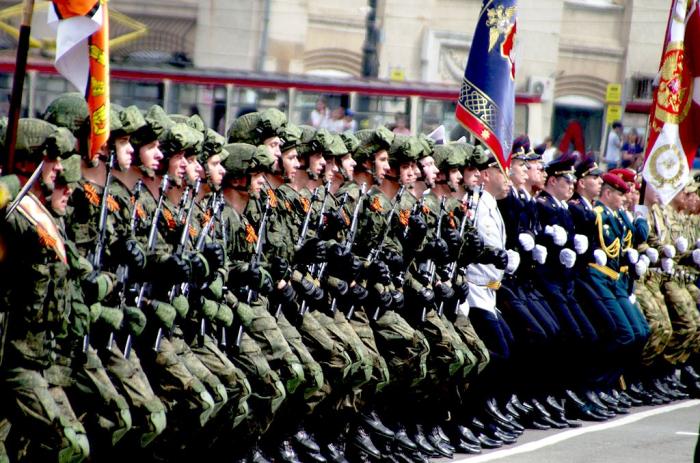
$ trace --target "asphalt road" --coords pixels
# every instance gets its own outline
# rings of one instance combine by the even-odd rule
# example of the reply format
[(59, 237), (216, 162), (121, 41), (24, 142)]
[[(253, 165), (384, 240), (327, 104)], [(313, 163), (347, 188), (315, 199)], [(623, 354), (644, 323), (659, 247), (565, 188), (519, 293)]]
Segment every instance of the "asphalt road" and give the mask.
[(633, 413), (621, 416), (603, 423), (587, 423), (580, 429), (539, 431), (527, 430), (515, 445), (487, 451), (480, 455), (456, 455), (452, 462), (478, 463), (488, 461), (515, 463), (674, 463), (693, 462), (695, 446), (699, 439), (700, 425), (700, 400), (690, 400), (657, 407), (641, 407), (633, 409)]

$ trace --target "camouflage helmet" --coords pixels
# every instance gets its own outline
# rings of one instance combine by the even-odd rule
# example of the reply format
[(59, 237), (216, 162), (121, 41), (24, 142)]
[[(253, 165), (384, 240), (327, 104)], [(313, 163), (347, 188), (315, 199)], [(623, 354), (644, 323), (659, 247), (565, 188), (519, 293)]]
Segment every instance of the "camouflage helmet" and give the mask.
[(348, 152), (343, 142), (339, 137), (325, 129), (318, 129), (316, 130), (309, 126), (302, 126), (302, 139), (298, 151), (300, 155), (305, 156), (315, 153), (319, 153), (325, 156), (342, 156)]
[(146, 121), (138, 108), (133, 105), (126, 108), (121, 108), (116, 105), (112, 105), (112, 110), (110, 120), (110, 137), (113, 139), (124, 136), (133, 134), (142, 128), (146, 125)]
[[(54, 158), (57, 157), (63, 157), (75, 151), (76, 139), (67, 128), (59, 128), (52, 124), (40, 119), (30, 118), (23, 118), (18, 121), (17, 138), (15, 147), (17, 160), (21, 159), (29, 161), (39, 162), (44, 155)], [(5, 132), (3, 136), (2, 144), (5, 145)]]
[(219, 155), (223, 162), (224, 153), (223, 146), (225, 145), (226, 141), (224, 137), (213, 129), (206, 129), (203, 141), (202, 148), (198, 158), (199, 162), (205, 167), (206, 163), (212, 156)]
[(229, 143), (234, 143), (238, 142), (258, 145), (263, 143), (267, 139), (278, 135), (278, 133), (287, 123), (286, 116), (279, 110), (273, 108), (262, 111), (249, 113), (236, 119), (228, 129), (227, 136)]
[(279, 136), (281, 143), (280, 148), (281, 152), (285, 152), (298, 147), (302, 137), (302, 132), (301, 128), (292, 123), (288, 123), (287, 125), (279, 130), (277, 134)]
[(360, 130), (355, 133), (356, 138), (359, 140), (360, 144), (355, 153), (355, 158), (359, 165), (365, 161), (371, 159), (371, 156), (381, 150), (389, 150), (396, 135), (385, 127), (381, 126), (376, 129), (366, 129)]
[(198, 114), (194, 114), (188, 117), (184, 115), (178, 114), (169, 114), (168, 117), (175, 123), (183, 123), (200, 132), (204, 133), (206, 130), (206, 126), (203, 120)]
[(166, 158), (182, 152), (184, 152), (186, 157), (197, 154), (201, 151), (204, 139), (204, 135), (200, 132), (194, 129), (185, 123), (176, 123), (167, 129), (160, 138), (161, 143), (160, 146), (161, 151)]
[(419, 154), (419, 159), (421, 159), (428, 156), (432, 156), (434, 148), (436, 145), (436, 141), (424, 134), (421, 134), (417, 137), (423, 149), (423, 153)]
[(43, 116), (44, 120), (57, 126), (67, 128), (76, 138), (80, 138), (86, 135), (89, 128), (89, 110), (84, 96), (77, 92), (73, 92), (60, 95), (51, 102), (46, 109)]
[(81, 163), (80, 155), (74, 154), (65, 159), (61, 162), (63, 169), (57, 176), (56, 181), (57, 184), (63, 184), (68, 186), (73, 189), (82, 178)]
[(489, 160), (490, 156), (488, 151), (481, 145), (474, 146), (466, 143), (466, 147), (461, 149), (464, 149), (467, 155), (466, 162), (466, 166), (473, 168), (478, 168), (484, 164)]
[(235, 178), (240, 178), (246, 175), (258, 172), (270, 172), (275, 161), (274, 156), (270, 154), (267, 148), (262, 145), (258, 146), (242, 143), (233, 143), (224, 145), (223, 150), (228, 153), (222, 164), (226, 171), (226, 175)]
[(339, 135), (345, 144), (346, 148), (349, 153), (354, 154), (360, 145), (360, 141), (359, 140), (352, 131), (349, 130), (344, 132)]
[(54, 132), (47, 137), (45, 144), (45, 149), (47, 156), (53, 158), (57, 157), (66, 158), (75, 153), (76, 139), (68, 129), (63, 127), (57, 127)]
[(456, 168), (460, 169), (463, 168), (466, 162), (466, 152), (456, 145), (450, 144), (445, 145), (436, 145), (434, 149), (433, 156), (437, 168), (443, 172), (449, 172), (450, 169)]
[(143, 127), (131, 135), (131, 142), (136, 152), (143, 146), (158, 140), (174, 123), (165, 112), (161, 106), (154, 105), (146, 112), (145, 119), (146, 124)]
[(301, 134), (299, 141), (297, 145), (297, 150), (300, 156), (306, 156), (312, 153), (321, 152), (322, 149), (315, 137), (316, 135), (316, 130), (314, 127), (307, 125), (300, 125), (299, 127)]
[(398, 167), (400, 164), (413, 161), (417, 161), (423, 152), (423, 146), (416, 137), (404, 135), (396, 135), (392, 144), (389, 150), (389, 161), (392, 166)]

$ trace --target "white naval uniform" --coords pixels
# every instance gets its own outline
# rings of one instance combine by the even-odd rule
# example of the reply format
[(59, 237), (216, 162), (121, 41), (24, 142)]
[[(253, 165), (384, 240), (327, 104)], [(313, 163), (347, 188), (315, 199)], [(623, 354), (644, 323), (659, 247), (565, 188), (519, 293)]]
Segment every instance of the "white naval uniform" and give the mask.
[[(470, 264), (467, 268), (467, 278), (469, 286), (469, 293), (467, 301), (460, 306), (460, 311), (467, 316), (470, 308), (480, 308), (495, 314), (497, 310), (496, 305), (496, 289), (488, 286), (499, 286), (504, 274), (504, 270), (500, 270), (491, 264)], [(500, 249), (505, 249), (506, 241), (506, 232), (504, 222), (495, 198), (489, 193), (484, 191), (481, 197), (476, 211), (475, 226), (485, 245)]]

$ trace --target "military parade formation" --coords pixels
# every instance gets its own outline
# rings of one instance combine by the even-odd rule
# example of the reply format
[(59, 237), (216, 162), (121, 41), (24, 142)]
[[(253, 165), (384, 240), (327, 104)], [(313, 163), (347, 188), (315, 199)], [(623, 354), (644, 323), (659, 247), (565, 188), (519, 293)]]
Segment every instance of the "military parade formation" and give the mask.
[(660, 204), (652, 188), (640, 190), (635, 172), (625, 169), (601, 170), (592, 158), (562, 155), (545, 165), (525, 135), (515, 139), (508, 172), (482, 145), (395, 134), (384, 127), (341, 133), (293, 124), (276, 108), (249, 113), (235, 119), (224, 136), (205, 126), (200, 117), (168, 114), (162, 108), (112, 107), (109, 140), (95, 160), (88, 155), (89, 115), (84, 96), (77, 93), (57, 96), (40, 119), (19, 119), (13, 174), (0, 177), (0, 320), (0, 461), (115, 461), (132, 456), (142, 461), (334, 462), (378, 461), (416, 463), (513, 444), (525, 430), (580, 427), (584, 421), (604, 421), (642, 405), (657, 405), (700, 395), (700, 289), (700, 200), (696, 183), (689, 184), (667, 207)]

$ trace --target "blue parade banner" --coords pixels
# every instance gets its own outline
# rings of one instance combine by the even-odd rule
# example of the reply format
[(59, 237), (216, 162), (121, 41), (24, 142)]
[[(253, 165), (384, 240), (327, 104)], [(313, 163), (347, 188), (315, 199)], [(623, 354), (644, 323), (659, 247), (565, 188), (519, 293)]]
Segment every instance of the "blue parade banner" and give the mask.
[(459, 122), (487, 147), (492, 151), (504, 171), (509, 167), (514, 128), (515, 94), (515, 68), (516, 0), (484, 0), (480, 12), (466, 67), (455, 116)]

